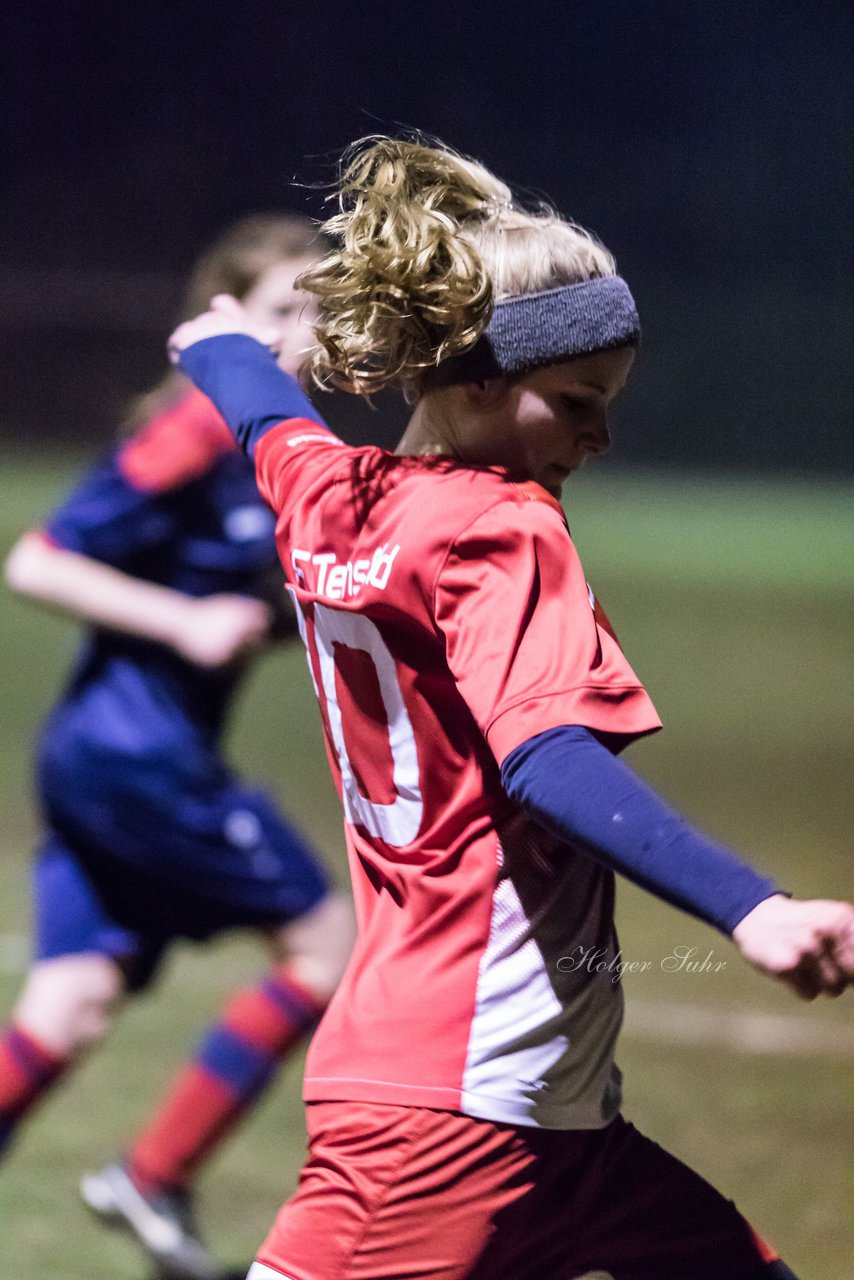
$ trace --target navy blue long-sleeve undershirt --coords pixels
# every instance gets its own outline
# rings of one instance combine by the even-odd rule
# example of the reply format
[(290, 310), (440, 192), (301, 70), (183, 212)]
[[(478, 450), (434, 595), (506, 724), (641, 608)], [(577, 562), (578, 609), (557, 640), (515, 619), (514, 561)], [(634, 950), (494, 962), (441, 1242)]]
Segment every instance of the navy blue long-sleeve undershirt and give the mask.
[(325, 426), (322, 418), (295, 379), (280, 369), (273, 354), (263, 344), (245, 334), (234, 333), (204, 338), (180, 353), (180, 367), (200, 390), (211, 399), (244, 451), (252, 458), (258, 440), (269, 430), (283, 420), (302, 417)]
[[(740, 861), (736, 855), (695, 831), (583, 726), (564, 726), (538, 735), (517, 747), (504, 762), (501, 779), (508, 794), (550, 831), (586, 849), (595, 858), (666, 901), (728, 933), (756, 904), (780, 890), (774, 883)], [(248, 335), (228, 334), (200, 340), (181, 353), (181, 366), (194, 383), (212, 400), (243, 448), (251, 456), (258, 440), (277, 423), (289, 418), (305, 418), (322, 423), (322, 419), (295, 380), (280, 369), (268, 349)]]
[(657, 896), (729, 934), (740, 920), (762, 900), (782, 890), (741, 861), (734, 854), (696, 831), (582, 726), (563, 726), (538, 735), (521, 744), (505, 759), (500, 776), (507, 793), (551, 832), (580, 846), (600, 861)]

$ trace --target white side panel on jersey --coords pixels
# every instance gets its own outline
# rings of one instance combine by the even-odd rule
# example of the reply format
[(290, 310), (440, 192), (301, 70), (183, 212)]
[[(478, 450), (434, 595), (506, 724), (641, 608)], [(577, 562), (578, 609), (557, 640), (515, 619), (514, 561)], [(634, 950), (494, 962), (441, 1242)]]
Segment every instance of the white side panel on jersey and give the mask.
[[(418, 760), (412, 727), (399, 684), (394, 660), (374, 623), (364, 616), (315, 603), (313, 608), (315, 637), (330, 728), (339, 758), (345, 811), (348, 821), (361, 824), (374, 836), (395, 847), (405, 846), (416, 838), (423, 818), (423, 804), (418, 771)], [(336, 686), (334, 648), (336, 642), (368, 654), (374, 665), (388, 724), (389, 742), (393, 765), (393, 782), (397, 798), (390, 804), (375, 803), (361, 794), (348, 756)]]
[(291, 1280), (288, 1276), (283, 1273), (258, 1262), (254, 1262), (251, 1267), (247, 1275), (246, 1280)]
[[(475, 1012), (471, 1028), (462, 1088), (462, 1109), (465, 1113), (515, 1123), (536, 1124), (536, 1099), (545, 1089), (544, 1077), (567, 1052), (569, 1037), (559, 1034), (543, 1040), (542, 1028), (565, 1013), (550, 984), (541, 950), (532, 936), (518, 947), (518, 940), (530, 927), (513, 882), (506, 877), (499, 882), (494, 895), (489, 941), (479, 966)], [(540, 1042), (513, 1049), (530, 1038)], [(517, 1097), (508, 1099), (508, 1086)]]

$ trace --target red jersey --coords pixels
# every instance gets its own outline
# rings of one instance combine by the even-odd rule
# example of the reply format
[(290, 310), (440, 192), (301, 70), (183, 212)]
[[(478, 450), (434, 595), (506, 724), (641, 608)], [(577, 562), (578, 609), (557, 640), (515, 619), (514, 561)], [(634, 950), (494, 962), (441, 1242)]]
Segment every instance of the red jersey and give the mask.
[[(567, 723), (635, 737), (659, 727), (657, 714), (591, 596), (560, 505), (536, 484), (514, 484), (501, 469), (473, 468), (445, 458), (397, 457), (375, 448), (347, 448), (322, 426), (292, 419), (267, 432), (254, 449), (259, 487), (278, 516), (277, 547), (294, 597), (323, 720), (330, 763), (342, 800), (360, 936), (348, 969), (309, 1050), (305, 1099), (386, 1102), (458, 1111), (492, 1120), (557, 1128), (594, 1128), (609, 1123), (619, 1106), (619, 1077), (612, 1056), (622, 1011), (613, 923), (614, 875), (589, 857), (545, 832), (510, 801), (500, 783), (499, 765), (515, 747), (538, 733)], [(590, 964), (559, 964), (581, 947), (592, 956)]]

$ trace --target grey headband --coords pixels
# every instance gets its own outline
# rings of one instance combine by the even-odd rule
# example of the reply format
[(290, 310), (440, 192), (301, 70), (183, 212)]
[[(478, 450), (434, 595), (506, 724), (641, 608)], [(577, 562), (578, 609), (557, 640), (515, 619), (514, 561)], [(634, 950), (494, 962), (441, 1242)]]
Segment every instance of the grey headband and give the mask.
[(597, 278), (544, 291), (501, 299), (496, 304), (484, 334), (470, 350), (441, 363), (432, 373), (432, 380), (441, 384), (475, 381), (502, 375), (513, 375), (594, 352), (637, 343), (640, 335), (639, 319), (634, 301), (626, 282), (619, 276)]

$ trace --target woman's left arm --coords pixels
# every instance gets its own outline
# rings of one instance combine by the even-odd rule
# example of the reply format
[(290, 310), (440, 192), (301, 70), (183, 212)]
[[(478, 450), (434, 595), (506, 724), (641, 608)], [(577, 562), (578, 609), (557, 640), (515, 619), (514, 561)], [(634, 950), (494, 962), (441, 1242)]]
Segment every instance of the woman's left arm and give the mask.
[(828, 900), (792, 901), (775, 884), (739, 859), (734, 853), (695, 830), (583, 726), (561, 726), (538, 735), (516, 747), (502, 763), (502, 781), (509, 795), (545, 827), (657, 896), (711, 924), (733, 938), (745, 958), (761, 970), (788, 983), (800, 996), (809, 999), (821, 994), (839, 995), (854, 978), (854, 906)]

